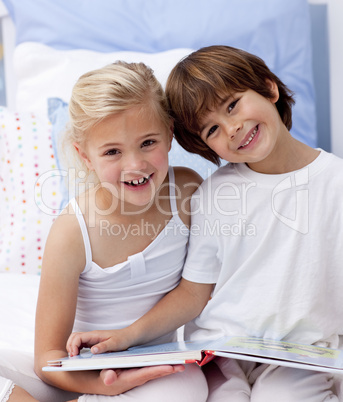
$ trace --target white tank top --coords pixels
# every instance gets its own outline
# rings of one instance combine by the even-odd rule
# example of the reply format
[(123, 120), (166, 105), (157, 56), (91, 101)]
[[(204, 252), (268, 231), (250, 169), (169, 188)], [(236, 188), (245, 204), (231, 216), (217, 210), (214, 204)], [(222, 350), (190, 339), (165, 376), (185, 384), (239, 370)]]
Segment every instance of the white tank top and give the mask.
[[(173, 168), (169, 166), (169, 183), (170, 205), (172, 217), (166, 226), (152, 242), (142, 252), (129, 256), (127, 260), (112, 267), (102, 268), (92, 261), (92, 254), (87, 227), (81, 211), (75, 199), (69, 201), (73, 207), (81, 229), (86, 253), (86, 264), (79, 280), (79, 288), (74, 326), (74, 331), (84, 331), (121, 328), (129, 325), (150, 310), (164, 295), (177, 286), (180, 280), (187, 249), (189, 230), (178, 215), (175, 194), (175, 181)], [(167, 342), (175, 340), (175, 333), (171, 333), (159, 339), (158, 342)]]

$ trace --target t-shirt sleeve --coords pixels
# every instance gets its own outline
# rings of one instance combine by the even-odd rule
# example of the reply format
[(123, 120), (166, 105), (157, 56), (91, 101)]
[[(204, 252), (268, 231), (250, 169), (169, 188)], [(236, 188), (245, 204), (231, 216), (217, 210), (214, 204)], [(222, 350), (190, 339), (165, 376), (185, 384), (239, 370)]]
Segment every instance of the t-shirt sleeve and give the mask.
[(200, 198), (199, 194), (195, 193), (192, 198), (191, 202), (192, 216), (191, 220), (190, 237), (188, 251), (182, 275), (184, 279), (198, 283), (216, 283), (220, 272), (221, 264), (218, 258), (218, 240), (216, 234), (216, 227), (212, 217), (207, 214), (208, 209), (204, 203), (204, 200)]

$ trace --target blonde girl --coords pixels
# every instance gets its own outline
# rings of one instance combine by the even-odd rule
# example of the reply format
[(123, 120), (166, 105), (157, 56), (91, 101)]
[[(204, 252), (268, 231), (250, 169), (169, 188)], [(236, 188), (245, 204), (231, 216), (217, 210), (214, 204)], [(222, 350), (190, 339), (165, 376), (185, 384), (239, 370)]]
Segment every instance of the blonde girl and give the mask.
[[(207, 397), (207, 384), (201, 370), (196, 367), (163, 367), (126, 370), (50, 373), (41, 371), (48, 361), (67, 355), (66, 346), (69, 335), (74, 331), (108, 330), (127, 326), (149, 311), (163, 296), (178, 285), (187, 249), (190, 217), (189, 206), (191, 195), (202, 179), (194, 172), (184, 168), (168, 167), (168, 152), (171, 146), (173, 128), (163, 90), (150, 69), (143, 64), (130, 64), (118, 62), (82, 76), (75, 85), (70, 103), (70, 126), (65, 139), (78, 158), (77, 177), (86, 177), (86, 191), (71, 201), (54, 223), (46, 243), (37, 308), (35, 343), (35, 372), (42, 382), (30, 393), (40, 401), (58, 401), (70, 399), (82, 401), (135, 400), (140, 401), (205, 401)], [(175, 341), (175, 330), (153, 342)], [(17, 383), (27, 390), (25, 384)]]

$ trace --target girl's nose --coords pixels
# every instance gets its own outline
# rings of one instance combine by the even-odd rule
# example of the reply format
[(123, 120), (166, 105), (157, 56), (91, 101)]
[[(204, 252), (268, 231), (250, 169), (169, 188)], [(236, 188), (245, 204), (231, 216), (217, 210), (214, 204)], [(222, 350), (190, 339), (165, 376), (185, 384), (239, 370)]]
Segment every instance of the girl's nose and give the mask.
[(147, 164), (147, 163), (144, 156), (141, 152), (130, 152), (124, 156), (124, 162), (122, 166), (123, 170), (126, 171), (132, 172), (137, 171), (139, 172), (146, 168)]

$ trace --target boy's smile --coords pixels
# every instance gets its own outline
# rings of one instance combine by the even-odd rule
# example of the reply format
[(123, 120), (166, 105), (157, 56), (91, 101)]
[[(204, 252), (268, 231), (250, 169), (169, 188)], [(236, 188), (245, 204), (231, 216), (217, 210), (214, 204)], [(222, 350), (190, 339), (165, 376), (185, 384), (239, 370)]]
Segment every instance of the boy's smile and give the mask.
[(252, 130), (250, 130), (250, 131), (246, 136), (244, 140), (242, 141), (242, 145), (239, 146), (239, 148), (245, 148), (249, 146), (255, 138), (256, 137), (258, 137), (259, 131), (259, 125), (258, 125)]

